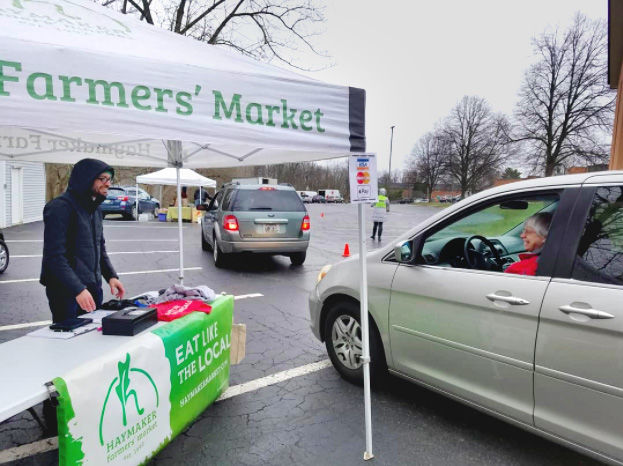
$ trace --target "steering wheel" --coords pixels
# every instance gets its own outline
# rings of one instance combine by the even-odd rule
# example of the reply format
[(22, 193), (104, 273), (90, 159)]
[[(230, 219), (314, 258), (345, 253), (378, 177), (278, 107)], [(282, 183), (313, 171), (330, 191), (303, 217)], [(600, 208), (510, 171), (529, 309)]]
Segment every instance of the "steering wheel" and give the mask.
[[(499, 269), (501, 262), (499, 252), (491, 241), (485, 237), (480, 235), (474, 235), (467, 238), (464, 244), (463, 253), (466, 263), (470, 269), (481, 269), (490, 270)], [(490, 250), (492, 257), (487, 257), (484, 251), (477, 251), (472, 243), (473, 240), (478, 240)]]

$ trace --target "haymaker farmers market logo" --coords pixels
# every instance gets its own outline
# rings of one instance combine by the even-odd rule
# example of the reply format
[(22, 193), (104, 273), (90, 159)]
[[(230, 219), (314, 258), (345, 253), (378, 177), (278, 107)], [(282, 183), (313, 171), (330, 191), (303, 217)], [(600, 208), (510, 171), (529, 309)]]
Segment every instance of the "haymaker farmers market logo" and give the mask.
[[(130, 356), (127, 352), (125, 360), (117, 362), (118, 376), (113, 379), (108, 388), (105, 400), (101, 412), (99, 426), (99, 437), (100, 445), (105, 446), (109, 461), (133, 446), (137, 442), (141, 440), (156, 427), (156, 410), (146, 413), (141, 401), (145, 399), (151, 400), (155, 394), (156, 407), (159, 407), (159, 395), (156, 385), (149, 373), (142, 369), (131, 367)], [(104, 439), (106, 427), (115, 431), (112, 437)], [(132, 423), (127, 421), (133, 419)]]
[(128, 37), (131, 31), (128, 26), (113, 16), (105, 13), (95, 11), (87, 6), (67, 0), (0, 0), (0, 16), (10, 17), (22, 22), (36, 26), (50, 26), (61, 31), (83, 34), (100, 34), (112, 36)]

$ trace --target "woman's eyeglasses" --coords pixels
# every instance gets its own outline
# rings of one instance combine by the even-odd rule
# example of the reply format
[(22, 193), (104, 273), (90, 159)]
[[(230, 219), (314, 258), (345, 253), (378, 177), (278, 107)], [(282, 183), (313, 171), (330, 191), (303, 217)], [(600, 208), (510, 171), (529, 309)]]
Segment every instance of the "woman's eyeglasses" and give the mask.
[(112, 183), (112, 177), (106, 176), (101, 176), (96, 178), (104, 184), (108, 183)]

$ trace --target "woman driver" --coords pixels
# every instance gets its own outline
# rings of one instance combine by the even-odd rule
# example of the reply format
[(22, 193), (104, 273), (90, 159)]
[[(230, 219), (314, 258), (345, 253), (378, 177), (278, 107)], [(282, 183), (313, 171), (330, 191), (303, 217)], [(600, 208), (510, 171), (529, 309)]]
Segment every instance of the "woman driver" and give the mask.
[(503, 271), (506, 273), (510, 273), (526, 275), (535, 275), (538, 265), (539, 256), (547, 237), (552, 218), (552, 214), (548, 212), (541, 212), (533, 215), (525, 220), (524, 229), (520, 236), (523, 241), (526, 253), (519, 254), (519, 261), (512, 264)]

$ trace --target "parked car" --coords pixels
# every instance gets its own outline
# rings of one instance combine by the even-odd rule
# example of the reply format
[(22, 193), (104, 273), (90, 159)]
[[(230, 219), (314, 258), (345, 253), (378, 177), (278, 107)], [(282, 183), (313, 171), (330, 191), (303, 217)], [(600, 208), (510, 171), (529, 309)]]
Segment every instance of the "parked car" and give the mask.
[(324, 196), (319, 194), (318, 194), (312, 197), (312, 203), (326, 203), (326, 200)]
[[(592, 455), (604, 461), (623, 461), (623, 371), (621, 367), (621, 345), (623, 332), (623, 172), (604, 172), (529, 180), (494, 188), (474, 195), (434, 215), (386, 247), (366, 255), (369, 293), (371, 370), (374, 379), (388, 372), (442, 393), (547, 438)], [(312, 333), (325, 343), (330, 359), (343, 378), (358, 383), (362, 378), (359, 278), (358, 257), (354, 257), (322, 269), (309, 298)], [(528, 249), (521, 238), (525, 219), (537, 212), (549, 212), (554, 215), (533, 276), (502, 273)]]
[(150, 213), (156, 218), (158, 214), (159, 204), (144, 191), (139, 193), (138, 214), (136, 203), (136, 187), (126, 187), (114, 186), (109, 188), (107, 197), (101, 205), (102, 213), (104, 217), (109, 214), (120, 214), (127, 219), (137, 219), (139, 213)]
[(9, 251), (5, 241), (3, 233), (0, 232), (0, 274), (4, 273), (8, 266), (9, 262)]
[[(143, 199), (148, 198), (153, 202), (157, 204), (159, 209), (161, 204), (158, 198), (153, 197), (146, 191), (141, 188), (137, 188), (140, 195), (142, 195)], [(124, 187), (130, 196), (134, 196), (136, 190), (136, 186), (128, 186)]]
[(410, 204), (414, 202), (413, 199), (409, 198), (403, 198), (398, 201), (399, 204)]
[(310, 218), (303, 203), (293, 187), (281, 185), (248, 185), (228, 184), (218, 192), (207, 207), (201, 205), (199, 210), (206, 210), (201, 225), (201, 240), (203, 250), (213, 252), (215, 266), (221, 267), (225, 266), (234, 253), (247, 252), (289, 256), (293, 265), (302, 265), (305, 260), (310, 237)]

